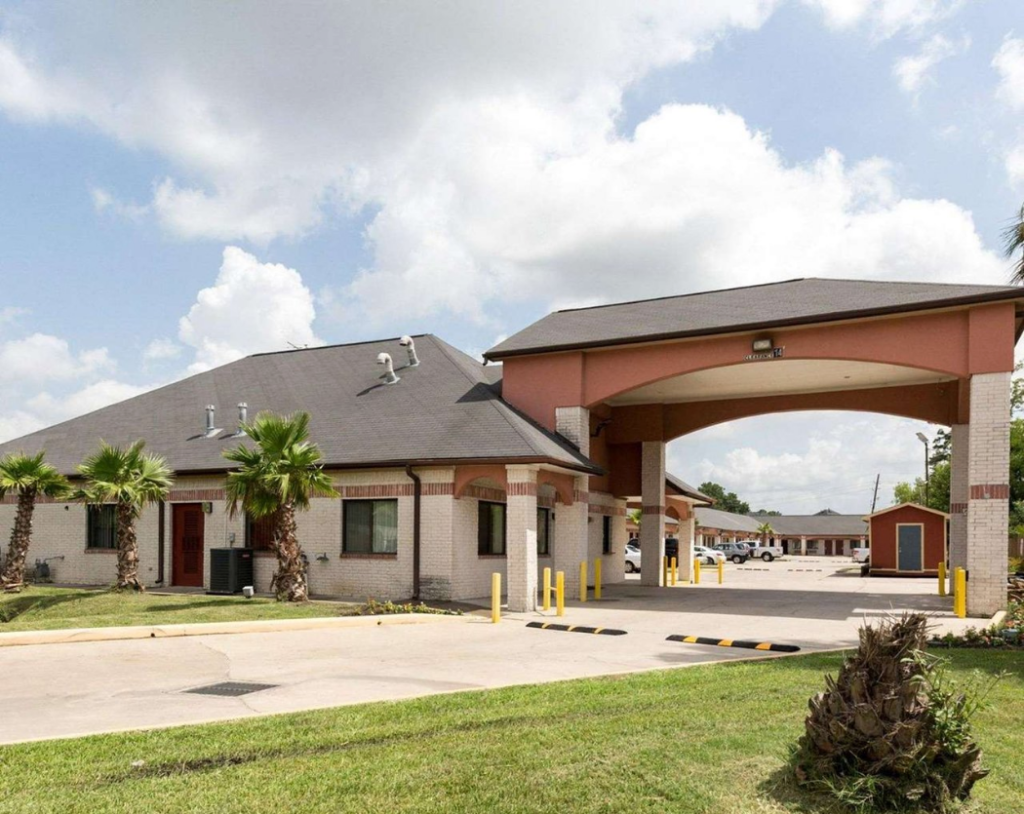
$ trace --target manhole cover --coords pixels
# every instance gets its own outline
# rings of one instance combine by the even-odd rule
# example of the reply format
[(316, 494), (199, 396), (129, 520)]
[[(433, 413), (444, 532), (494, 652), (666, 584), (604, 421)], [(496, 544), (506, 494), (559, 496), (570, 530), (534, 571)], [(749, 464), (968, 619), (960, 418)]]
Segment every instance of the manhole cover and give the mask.
[(245, 682), (223, 682), (184, 691), (188, 693), (232, 697), (240, 696), (273, 688), (279, 685)]

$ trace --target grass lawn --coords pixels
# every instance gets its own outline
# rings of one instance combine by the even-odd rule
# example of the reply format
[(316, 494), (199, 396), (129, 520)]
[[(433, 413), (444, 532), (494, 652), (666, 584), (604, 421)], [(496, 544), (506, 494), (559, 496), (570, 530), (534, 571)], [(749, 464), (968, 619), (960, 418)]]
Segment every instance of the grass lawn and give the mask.
[[(785, 765), (788, 749), (801, 732), (807, 698), (823, 685), (823, 672), (839, 668), (837, 655), (810, 655), (762, 662), (736, 663), (375, 704), (221, 724), (0, 748), (0, 812), (301, 812), (305, 814), (348, 812), (700, 812), (704, 814), (763, 814), (767, 812), (836, 812), (829, 803), (795, 789)], [(1008, 814), (1024, 811), (1024, 654), (996, 651), (948, 650), (955, 674), (1009, 672), (977, 719), (977, 733), (993, 775), (978, 783), (969, 811)]]
[(353, 604), (320, 602), (299, 604), (279, 603), (271, 599), (255, 598), (248, 600), (238, 596), (210, 596), (195, 594), (156, 595), (152, 593), (114, 592), (103, 590), (31, 586), (19, 594), (0, 594), (0, 632), (73, 628), (283, 619), (350, 614), (358, 606)]

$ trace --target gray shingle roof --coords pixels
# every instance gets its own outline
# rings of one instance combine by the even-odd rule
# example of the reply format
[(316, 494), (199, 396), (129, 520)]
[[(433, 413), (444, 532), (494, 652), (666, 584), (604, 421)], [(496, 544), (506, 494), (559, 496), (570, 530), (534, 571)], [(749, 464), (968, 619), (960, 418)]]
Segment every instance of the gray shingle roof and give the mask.
[[(239, 401), (248, 403), (250, 418), (263, 409), (286, 413), (301, 410), (311, 413), (311, 437), (321, 448), (326, 464), (337, 466), (401, 465), (418, 462), (494, 459), (547, 460), (585, 471), (601, 471), (566, 442), (544, 430), (500, 399), (500, 368), (489, 368), (430, 334), (415, 338), (420, 367), (402, 369), (406, 356), (396, 339), (251, 356), (0, 445), (0, 452), (46, 450), (49, 461), (69, 475), (83, 458), (96, 450), (100, 439), (121, 445), (143, 438), (149, 450), (163, 455), (177, 472), (216, 471), (227, 468), (220, 452), (244, 439), (233, 438)], [(379, 352), (391, 352), (401, 381), (392, 386), (381, 385), (376, 358)], [(201, 435), (206, 404), (217, 406), (217, 425), (225, 430), (209, 440)]]
[(671, 473), (666, 473), (666, 484), (683, 495), (700, 501), (704, 501), (710, 504), (714, 502), (714, 499), (702, 493), (696, 488)]
[(834, 320), (1005, 299), (1024, 299), (1024, 289), (1012, 286), (997, 286), (894, 282), (807, 278), (761, 285), (554, 312), (503, 341), (484, 354), (490, 360), (514, 355), (711, 334)]
[(723, 511), (705, 507), (696, 507), (697, 524), (703, 527), (756, 534), (758, 526), (765, 522), (769, 523), (777, 535), (788, 537), (808, 536), (814, 538), (857, 536), (867, 534), (867, 526), (862, 515), (821, 514), (811, 515), (785, 515), (777, 516), (759, 515), (751, 516)]

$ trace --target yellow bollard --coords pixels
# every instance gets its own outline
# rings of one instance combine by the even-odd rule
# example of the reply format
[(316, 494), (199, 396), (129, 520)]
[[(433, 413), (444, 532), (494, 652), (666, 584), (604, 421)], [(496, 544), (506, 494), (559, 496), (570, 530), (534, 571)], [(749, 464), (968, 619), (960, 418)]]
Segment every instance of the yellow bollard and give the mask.
[(588, 570), (587, 561), (580, 562), (580, 602), (586, 603), (587, 599), (587, 582)]
[(946, 566), (944, 561), (940, 561), (938, 565), (938, 593), (939, 597), (946, 597), (946, 581), (947, 577), (946, 570)]
[(500, 620), (501, 596), (501, 574), (496, 572), (492, 574), (492, 606), (491, 611), (492, 623), (498, 623)]
[(667, 556), (664, 556), (662, 560), (662, 574), (661, 585), (666, 586), (668, 585), (668, 563), (669, 561)]
[(564, 580), (564, 572), (558, 571), (556, 574), (556, 613), (559, 617), (564, 616), (564, 603), (565, 599)]
[(723, 584), (724, 580), (724, 560), (718, 560), (717, 564), (718, 580), (718, 584)]
[(701, 566), (699, 558), (694, 560), (693, 565), (694, 580), (694, 584), (700, 584), (701, 570)]
[(599, 558), (595, 560), (594, 567), (594, 578), (595, 582), (594, 591), (594, 596), (595, 600), (600, 600), (601, 598), (602, 560)]
[(956, 597), (956, 604), (955, 609), (956, 615), (960, 618), (966, 618), (966, 573), (965, 569), (958, 567), (955, 571)]
[(677, 569), (677, 560), (675, 557), (671, 557), (669, 565), (669, 583), (672, 587), (676, 585)]
[(551, 578), (551, 568), (546, 566), (543, 570), (543, 593), (542, 606), (544, 611), (550, 611), (551, 607), (551, 593), (552, 589)]

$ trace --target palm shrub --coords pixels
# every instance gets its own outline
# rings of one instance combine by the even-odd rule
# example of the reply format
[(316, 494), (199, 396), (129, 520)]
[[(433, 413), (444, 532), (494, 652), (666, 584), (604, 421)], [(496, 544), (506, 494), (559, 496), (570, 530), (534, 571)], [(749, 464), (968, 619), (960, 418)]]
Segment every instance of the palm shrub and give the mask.
[(145, 442), (140, 440), (125, 448), (109, 445), (101, 441), (101, 449), (78, 466), (78, 470), (85, 480), (85, 485), (78, 496), (91, 505), (116, 504), (117, 575), (116, 590), (131, 589), (143, 592), (144, 588), (138, 577), (138, 550), (135, 524), (146, 505), (165, 499), (173, 482), (172, 472), (161, 456), (143, 453)]
[(859, 649), (845, 661), (837, 677), (826, 676), (826, 691), (813, 697), (797, 753), (797, 776), (803, 784), (830, 791), (843, 802), (859, 810), (946, 812), (968, 797), (974, 783), (988, 774), (981, 766), (981, 750), (972, 738), (969, 719), (981, 702), (981, 692), (964, 692), (950, 686), (936, 660), (923, 653), (927, 636), (927, 618), (922, 614), (910, 614), (861, 627)]
[(0, 459), (0, 499), (10, 492), (17, 493), (17, 509), (6, 558), (0, 581), (5, 591), (18, 591), (23, 587), (25, 566), (31, 540), (34, 509), (38, 496), (56, 498), (69, 494), (70, 488), (68, 480), (51, 465), (45, 462), (45, 452), (40, 452), (33, 456), (13, 452)]
[(308, 599), (308, 587), (302, 553), (297, 534), (296, 511), (307, 509), (313, 496), (338, 497), (330, 478), (320, 466), (322, 455), (317, 445), (309, 442), (309, 413), (301, 412), (286, 416), (261, 411), (250, 424), (243, 425), (242, 430), (256, 445), (252, 448), (242, 444), (223, 453), (226, 459), (239, 465), (238, 469), (228, 473), (226, 484), (229, 513), (233, 518), (240, 509), (254, 519), (272, 517), (274, 528), (271, 544), (277, 558), (277, 569), (270, 586), (279, 601), (304, 601)]
[(769, 522), (765, 522), (758, 525), (757, 529), (762, 545), (767, 545), (769, 535), (770, 536), (776, 532)]

